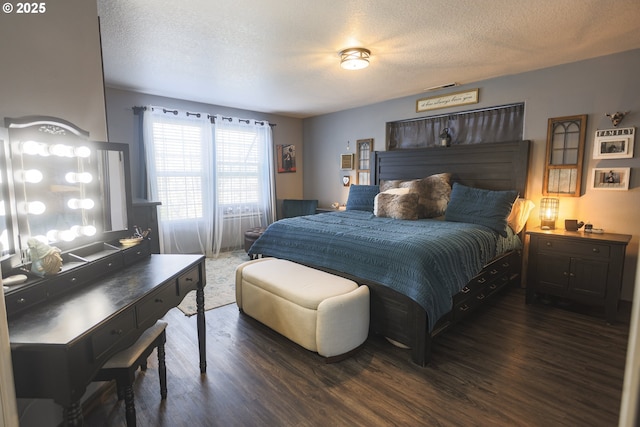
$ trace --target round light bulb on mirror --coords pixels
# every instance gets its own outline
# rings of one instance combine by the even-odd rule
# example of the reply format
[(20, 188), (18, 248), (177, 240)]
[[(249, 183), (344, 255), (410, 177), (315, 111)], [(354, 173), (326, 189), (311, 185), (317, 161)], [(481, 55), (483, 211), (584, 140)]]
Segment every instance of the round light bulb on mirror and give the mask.
[(58, 237), (59, 231), (55, 229), (51, 229), (53, 230), (49, 230), (46, 234), (46, 239), (45, 243), (58, 241)]
[(72, 153), (72, 148), (69, 146), (62, 144), (55, 144), (50, 146), (49, 147), (49, 152), (54, 155), (61, 157), (69, 157), (69, 154)]
[(93, 177), (89, 172), (69, 172), (65, 175), (65, 179), (67, 182), (75, 184), (76, 183), (89, 183), (92, 181)]
[(41, 144), (37, 142), (31, 140), (22, 142), (21, 147), (22, 154), (32, 155), (36, 155), (40, 152), (40, 148)]
[(89, 147), (85, 146), (74, 147), (74, 154), (78, 157), (85, 158), (90, 157), (91, 153), (91, 151)]
[(37, 183), (41, 182), (43, 178), (43, 173), (36, 169), (28, 169), (30, 170), (26, 170), (22, 171), (22, 181), (28, 183)]
[(39, 201), (35, 201), (33, 202), (29, 202), (27, 205), (27, 211), (29, 214), (38, 215), (42, 214), (46, 211), (46, 207), (44, 203)]
[(59, 232), (58, 231), (58, 235), (59, 239), (68, 242), (72, 241), (77, 237), (76, 233), (71, 230), (64, 230)]
[(92, 209), (95, 205), (94, 201), (91, 199), (82, 199), (72, 198), (67, 202), (67, 206), (71, 209)]

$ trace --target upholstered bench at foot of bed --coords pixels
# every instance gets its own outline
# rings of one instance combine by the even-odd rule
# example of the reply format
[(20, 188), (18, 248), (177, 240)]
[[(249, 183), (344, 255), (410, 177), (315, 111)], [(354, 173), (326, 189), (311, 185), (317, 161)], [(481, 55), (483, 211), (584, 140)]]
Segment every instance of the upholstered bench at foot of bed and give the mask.
[(305, 348), (327, 358), (328, 362), (342, 359), (363, 344), (368, 336), (369, 324), (369, 290), (367, 286), (359, 286), (353, 281), (289, 261), (273, 258), (262, 258), (243, 263), (236, 268), (236, 301), (239, 307), (244, 313), (266, 325)]

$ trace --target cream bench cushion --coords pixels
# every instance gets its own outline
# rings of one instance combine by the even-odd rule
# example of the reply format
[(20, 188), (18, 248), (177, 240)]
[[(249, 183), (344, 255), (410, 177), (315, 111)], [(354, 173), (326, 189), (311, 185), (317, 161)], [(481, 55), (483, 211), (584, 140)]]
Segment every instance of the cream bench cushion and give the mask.
[(236, 270), (236, 302), (243, 312), (309, 350), (316, 352), (325, 357), (332, 357), (345, 354), (363, 344), (368, 335), (369, 325), (369, 289), (365, 286), (360, 286), (354, 281), (289, 261), (273, 258), (261, 258), (240, 264)]

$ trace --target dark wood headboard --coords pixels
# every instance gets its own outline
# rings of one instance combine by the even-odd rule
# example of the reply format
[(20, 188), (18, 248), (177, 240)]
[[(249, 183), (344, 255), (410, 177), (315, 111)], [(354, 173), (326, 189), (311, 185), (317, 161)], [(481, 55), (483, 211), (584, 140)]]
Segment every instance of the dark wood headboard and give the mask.
[(458, 182), (467, 186), (493, 190), (517, 190), (522, 198), (525, 194), (529, 161), (530, 141), (523, 141), (495, 143), (485, 143), (416, 149), (384, 151), (372, 151), (372, 183), (378, 183), (382, 180), (400, 179), (405, 180), (423, 178), (433, 174), (448, 172), (453, 174), (453, 182)]

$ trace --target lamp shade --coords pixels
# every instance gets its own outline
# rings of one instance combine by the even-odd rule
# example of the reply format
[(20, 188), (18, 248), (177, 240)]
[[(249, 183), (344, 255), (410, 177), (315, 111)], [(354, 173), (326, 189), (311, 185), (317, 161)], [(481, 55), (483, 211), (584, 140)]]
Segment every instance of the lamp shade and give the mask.
[(559, 204), (559, 199), (555, 198), (542, 198), (540, 204), (540, 214), (541, 228), (546, 229), (555, 229), (555, 222), (558, 218)]
[(369, 66), (370, 50), (363, 48), (350, 48), (344, 50), (340, 52), (341, 60), (340, 64), (343, 69), (352, 70), (357, 70), (365, 68)]

